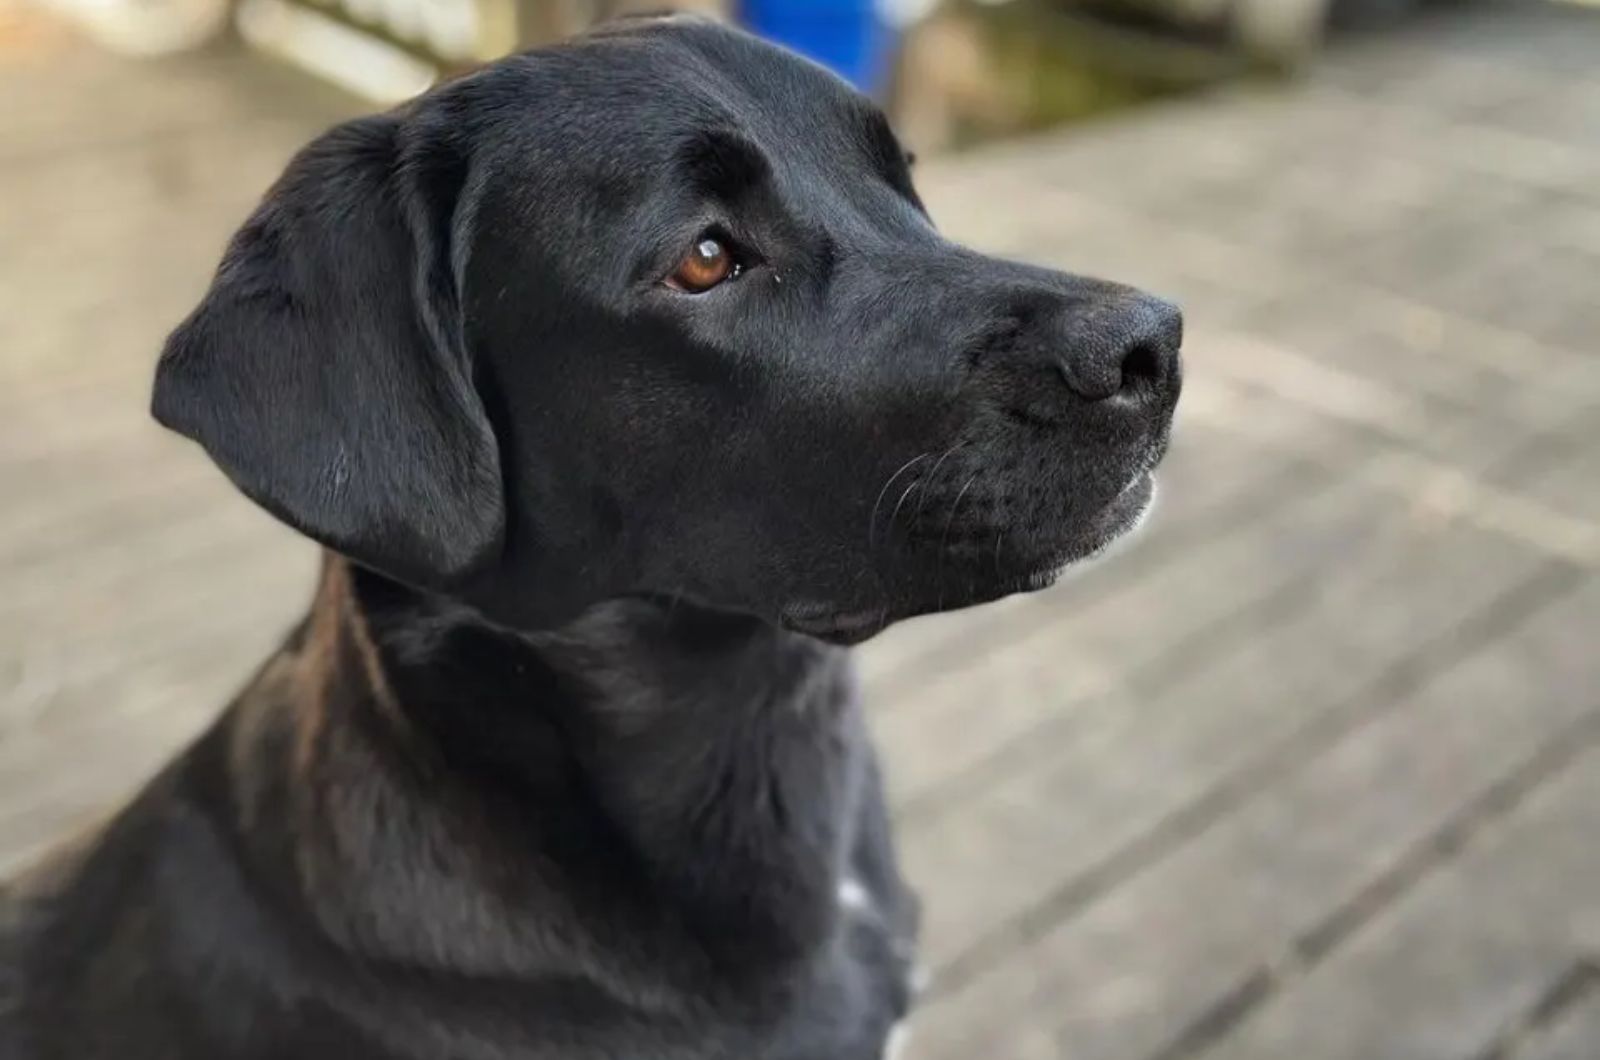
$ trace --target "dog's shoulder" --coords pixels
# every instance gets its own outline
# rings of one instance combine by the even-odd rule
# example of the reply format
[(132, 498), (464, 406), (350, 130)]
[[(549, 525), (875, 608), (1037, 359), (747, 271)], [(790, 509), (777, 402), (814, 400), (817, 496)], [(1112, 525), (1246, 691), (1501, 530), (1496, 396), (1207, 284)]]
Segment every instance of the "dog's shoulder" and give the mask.
[(188, 1056), (183, 1043), (221, 993), (212, 988), (226, 967), (226, 946), (243, 941), (247, 927), (235, 911), (248, 908), (195, 781), (204, 771), (205, 739), (176, 759), (109, 820), (89, 830), (5, 884), (0, 893), (0, 1055), (6, 1060), (61, 1056)]

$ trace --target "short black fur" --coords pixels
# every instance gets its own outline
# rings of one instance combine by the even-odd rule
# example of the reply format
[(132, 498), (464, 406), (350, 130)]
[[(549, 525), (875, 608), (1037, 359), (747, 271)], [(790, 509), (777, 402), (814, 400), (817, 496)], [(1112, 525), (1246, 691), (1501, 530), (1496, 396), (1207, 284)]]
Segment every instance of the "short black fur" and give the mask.
[[(880, 113), (821, 68), (709, 21), (641, 19), (491, 65), (394, 112), (334, 128), (298, 156), (232, 242), (206, 298), (166, 345), (153, 404), (160, 422), (198, 441), (246, 495), (329, 550), (312, 611), (212, 727), (114, 818), (0, 892), (0, 1055), (7, 1060), (358, 1058), (870, 1060), (911, 1008), (918, 910), (895, 865), (882, 779), (864, 724), (847, 647), (900, 619), (1036, 588), (1129, 529), (1147, 505), (1179, 391), (1180, 318), (1167, 304), (1116, 285), (986, 257), (942, 240), (912, 188), (907, 159)], [(664, 282), (693, 245), (709, 237), (728, 247), (739, 268), (700, 295)]]

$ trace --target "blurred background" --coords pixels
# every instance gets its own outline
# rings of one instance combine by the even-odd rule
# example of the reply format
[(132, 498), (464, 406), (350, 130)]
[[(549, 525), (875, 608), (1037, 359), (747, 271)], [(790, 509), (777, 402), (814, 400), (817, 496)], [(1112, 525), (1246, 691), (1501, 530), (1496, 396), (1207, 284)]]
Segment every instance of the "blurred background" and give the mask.
[[(932, 986), (912, 1057), (1092, 1060), (1598, 1060), (1600, 1026), (1600, 11), (1575, 3), (1376, 0), (888, 0), (696, 4), (813, 55), (882, 100), (920, 154), (919, 185), (947, 233), (988, 250), (1140, 284), (1183, 302), (1190, 322), (1187, 390), (1155, 520), (1140, 541), (1049, 593), (900, 626), (861, 651), (910, 873), (925, 893)], [(309, 600), (317, 553), (237, 496), (197, 450), (161, 433), (145, 413), (150, 373), (163, 334), (197, 301), (227, 237), (295, 148), (328, 123), (414, 93), (442, 73), (571, 32), (626, 5), (558, 0), (57, 0), (48, 8), (0, 0), (0, 873), (105, 812), (213, 716)]]

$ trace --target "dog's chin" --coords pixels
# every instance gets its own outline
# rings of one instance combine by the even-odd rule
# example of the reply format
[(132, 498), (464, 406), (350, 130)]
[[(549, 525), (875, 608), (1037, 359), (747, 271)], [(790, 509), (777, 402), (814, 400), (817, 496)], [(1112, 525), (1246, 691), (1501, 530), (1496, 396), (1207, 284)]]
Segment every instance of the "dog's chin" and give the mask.
[(1054, 585), (1065, 573), (1102, 558), (1119, 546), (1133, 539), (1146, 524), (1155, 504), (1157, 485), (1153, 473), (1146, 472), (1140, 475), (1098, 513), (1087, 530), (1073, 542), (1055, 553), (1013, 585), (1010, 591), (1001, 595), (1041, 590)]
[(799, 604), (785, 609), (782, 620), (786, 628), (840, 645), (851, 645), (863, 642), (897, 621), (925, 614), (957, 610), (1052, 586), (1068, 571), (1098, 559), (1134, 536), (1146, 523), (1154, 505), (1157, 487), (1152, 473), (1141, 473), (1084, 525), (1075, 529), (1066, 539), (1049, 546), (1006, 569), (984, 571), (981, 576), (957, 577), (953, 571), (950, 583), (967, 581), (966, 592), (957, 594), (942, 582), (931, 598), (897, 601), (871, 607), (841, 608), (818, 603)]

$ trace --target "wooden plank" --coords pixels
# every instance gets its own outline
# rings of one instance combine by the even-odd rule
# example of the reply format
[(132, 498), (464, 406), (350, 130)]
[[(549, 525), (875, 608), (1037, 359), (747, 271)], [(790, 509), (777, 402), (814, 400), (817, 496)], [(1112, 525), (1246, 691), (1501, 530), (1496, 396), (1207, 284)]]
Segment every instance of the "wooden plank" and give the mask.
[[(1600, 861), (1600, 749), (1591, 741), (1580, 757), (1526, 798), (1526, 804), (1488, 829), (1453, 864), (1408, 893), (1332, 957), (1253, 1012), (1216, 1052), (1233, 1060), (1279, 1060), (1287, 1055), (1310, 1060), (1368, 1060), (1372, 1057), (1476, 1057), (1508, 1027), (1518, 1025), (1566, 970), (1600, 950)], [(1593, 1057), (1594, 1040), (1580, 1056)]]
[(1278, 753), (1280, 746), (1356, 696), (1384, 668), (1401, 662), (1540, 569), (1540, 561), (1496, 536), (1464, 528), (1407, 527), (1376, 538), (1365, 548), (1321, 555), (1330, 576), (1311, 588), (1300, 611), (1257, 624), (1254, 634), (1144, 696), (1123, 694), (1090, 701), (1033, 736), (981, 777), (934, 804), (940, 812), (907, 821), (901, 836), (913, 878), (937, 882), (928, 904), (928, 957), (935, 969), (985, 953), (992, 961), (1014, 927), (1101, 863), (1234, 774)]
[(1564, 1006), (1532, 1030), (1508, 1060), (1593, 1060), (1600, 1047), (1600, 990), (1591, 986), (1573, 1003)]
[[(1600, 614), (1600, 580), (1591, 580), (1494, 644), (1441, 674), (1391, 709), (1343, 735), (1305, 765), (1265, 786), (1234, 812), (1176, 846), (1171, 853), (1053, 929), (1027, 942), (1007, 962), (935, 1006), (927, 1024), (930, 1057), (965, 1057), (998, 1029), (1026, 1025), (1027, 1035), (1076, 1060), (1189, 1056), (1210, 1044), (1221, 1057), (1241, 1056), (1222, 1033), (1242, 999), (1295, 976), (1429, 872), (1444, 871), (1449, 849), (1566, 754), (1600, 738), (1600, 706), (1590, 694), (1600, 683), (1600, 656), (1592, 651), (1587, 623)], [(1363, 1057), (1413, 1055), (1377, 1048), (1374, 1038)], [(1320, 1010), (1308, 1009), (1303, 1017), (1321, 1021)], [(1467, 1058), (1469, 1052), (1426, 1054)]]
[[(1137, 552), (1108, 565), (1105, 587), (1097, 594), (1071, 579), (1059, 588), (1015, 602), (1006, 637), (984, 633), (981, 651), (973, 651), (974, 636), (960, 655), (942, 645), (943, 661), (931, 654), (908, 662), (875, 718), (876, 731), (890, 754), (889, 778), (895, 801), (903, 806), (1012, 747), (1032, 744), (1038, 731), (1090, 698), (1107, 695), (1146, 668), (1162, 665), (1175, 646), (1198, 635), (1213, 636), (1221, 621), (1247, 612), (1325, 559), (1323, 550), (1353, 544), (1381, 523), (1393, 502), (1372, 490), (1345, 484), (1284, 501), (1233, 533), (1217, 535), (1149, 571), (1137, 570)], [(1261, 557), (1278, 549), (1291, 554), (1299, 546), (1308, 552), (1300, 561), (1261, 564)], [(1251, 621), (1242, 620), (1239, 636), (1251, 636)]]

